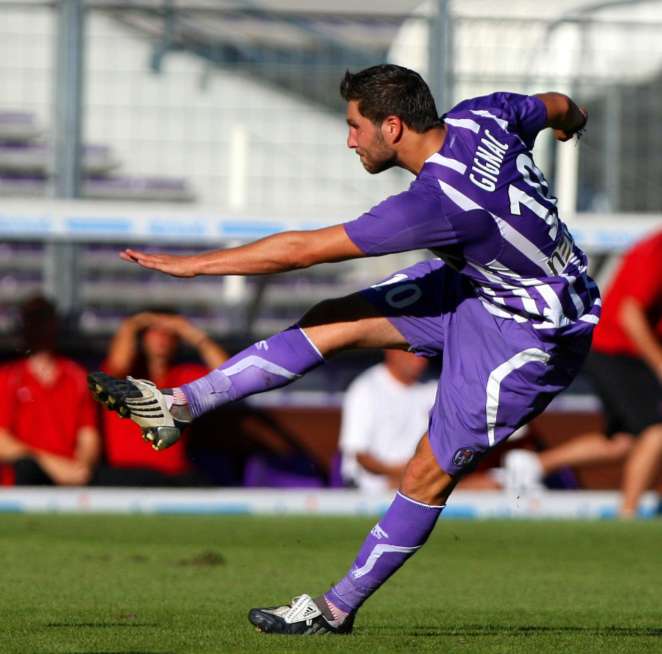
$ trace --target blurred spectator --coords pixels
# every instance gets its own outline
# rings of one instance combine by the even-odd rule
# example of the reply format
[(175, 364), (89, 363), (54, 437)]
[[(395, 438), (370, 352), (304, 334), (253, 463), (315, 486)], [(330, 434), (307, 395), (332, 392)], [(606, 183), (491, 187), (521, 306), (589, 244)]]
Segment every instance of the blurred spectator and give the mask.
[[(435, 399), (437, 385), (436, 381), (420, 382), (428, 366), (428, 359), (400, 350), (385, 350), (384, 362), (368, 369), (358, 376), (347, 389), (343, 404), (339, 446), (341, 457), (340, 473), (344, 484), (368, 491), (376, 491), (398, 488), (404, 468), (428, 426), (429, 414)], [(497, 490), (501, 488), (497, 471), (490, 469), (490, 461), (477, 471), (464, 476), (459, 487), (464, 490)]]
[[(130, 376), (151, 379), (159, 386), (176, 387), (200, 377), (227, 360), (227, 353), (205, 333), (182, 316), (170, 311), (164, 310), (156, 312), (143, 312), (125, 319), (112, 340), (104, 366), (105, 371), (116, 377)], [(149, 443), (142, 441), (140, 427), (112, 412), (103, 412), (107, 468), (100, 470), (95, 483), (102, 485), (199, 485), (206, 481), (191, 465), (186, 454), (187, 439), (183, 438), (167, 450), (155, 452)], [(180, 342), (192, 347), (204, 364), (172, 364)]]
[(0, 461), (5, 463), (4, 483), (15, 483), (19, 485), (85, 485), (90, 479), (99, 454), (99, 436), (95, 425), (96, 413), (86, 385), (86, 372), (74, 362), (56, 353), (58, 321), (54, 305), (43, 297), (35, 297), (22, 304), (20, 311), (20, 333), (24, 342), (26, 357), (5, 365), (0, 370)]
[(594, 465), (625, 460), (622, 484), (622, 502), (620, 512), (623, 517), (635, 515), (642, 494), (655, 479), (662, 456), (662, 231), (658, 231), (633, 247), (625, 256), (604, 299), (601, 321), (594, 332), (593, 348), (585, 368), (603, 405), (605, 420), (605, 433), (593, 433), (582, 435), (555, 448), (536, 454), (526, 451), (511, 451), (506, 457), (506, 476), (512, 486), (526, 487), (536, 485), (542, 476), (566, 466)]
[(358, 376), (347, 389), (344, 400), (339, 447), (341, 452), (341, 473), (345, 483), (356, 486), (363, 490), (375, 491), (398, 487), (406, 462), (410, 459), (418, 442), (427, 429), (429, 412), (434, 402), (436, 390), (436, 382), (421, 383), (420, 379), (427, 366), (427, 359), (402, 350), (386, 350), (384, 362), (370, 368)]

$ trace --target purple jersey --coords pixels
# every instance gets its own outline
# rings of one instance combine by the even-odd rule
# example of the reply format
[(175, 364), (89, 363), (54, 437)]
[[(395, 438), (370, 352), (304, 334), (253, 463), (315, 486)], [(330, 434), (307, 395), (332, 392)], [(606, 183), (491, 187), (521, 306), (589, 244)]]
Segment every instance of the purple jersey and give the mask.
[(495, 94), (463, 101), (444, 116), (447, 134), (441, 150), (429, 157), (415, 180), (407, 191), (389, 198), (355, 220), (344, 225), (349, 237), (366, 254), (372, 256), (428, 248), (470, 280), (484, 308), (495, 316), (530, 323), (532, 327), (550, 335), (590, 332), (599, 319), (600, 301), (596, 285), (587, 274), (587, 257), (575, 244), (566, 227), (558, 217), (556, 203), (542, 174), (533, 161), (531, 149), (538, 133), (546, 124), (546, 108), (539, 98), (508, 93)]

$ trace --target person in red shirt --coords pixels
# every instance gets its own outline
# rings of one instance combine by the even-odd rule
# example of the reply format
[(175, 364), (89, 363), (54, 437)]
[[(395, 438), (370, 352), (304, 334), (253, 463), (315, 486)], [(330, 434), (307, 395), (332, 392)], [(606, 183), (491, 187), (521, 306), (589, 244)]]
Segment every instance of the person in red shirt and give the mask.
[(640, 499), (654, 479), (662, 459), (662, 229), (634, 245), (624, 256), (604, 299), (601, 319), (594, 333), (592, 350), (587, 361), (586, 370), (603, 405), (606, 426), (604, 434), (596, 433), (582, 435), (555, 448), (536, 454), (525, 451), (512, 451), (505, 459), (507, 476), (528, 485), (565, 466), (598, 464), (625, 460), (622, 484), (621, 517), (631, 517), (636, 515)]
[(91, 480), (98, 458), (100, 442), (96, 421), (96, 412), (87, 389), (86, 371), (73, 361), (56, 353), (58, 319), (54, 305), (43, 297), (33, 297), (22, 304), (20, 312), (21, 334), (24, 341), (26, 357), (0, 367), (0, 475), (3, 484), (32, 485), (85, 485)]
[[(142, 312), (124, 320), (112, 340), (103, 368), (109, 374), (120, 378), (128, 375), (153, 379), (166, 386), (179, 386), (197, 378), (223, 363), (228, 357), (227, 353), (202, 330), (180, 315), (165, 310), (156, 312)], [(203, 481), (191, 466), (186, 453), (186, 438), (180, 441), (166, 451), (157, 453), (148, 442), (135, 437), (141, 434), (139, 426), (113, 412), (103, 412), (106, 464), (99, 472), (94, 483), (102, 485), (197, 485)], [(203, 364), (173, 364), (173, 358), (181, 341), (194, 348)]]

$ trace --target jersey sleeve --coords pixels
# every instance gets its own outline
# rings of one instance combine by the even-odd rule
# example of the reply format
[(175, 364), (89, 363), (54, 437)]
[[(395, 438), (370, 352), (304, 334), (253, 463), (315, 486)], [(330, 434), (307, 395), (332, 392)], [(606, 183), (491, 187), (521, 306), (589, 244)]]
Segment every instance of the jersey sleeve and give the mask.
[(459, 237), (451, 223), (444, 214), (441, 190), (434, 185), (434, 181), (424, 181), (417, 179), (407, 191), (390, 197), (356, 219), (343, 225), (350, 239), (368, 256), (374, 256), (430, 248), (441, 248), (459, 243)]
[(489, 95), (463, 101), (451, 110), (447, 115), (451, 115), (457, 112), (488, 112), (495, 117), (506, 121), (508, 125), (508, 130), (519, 135), (530, 150), (532, 148), (537, 134), (547, 126), (547, 113), (544, 103), (538, 97), (506, 92), (497, 92)]

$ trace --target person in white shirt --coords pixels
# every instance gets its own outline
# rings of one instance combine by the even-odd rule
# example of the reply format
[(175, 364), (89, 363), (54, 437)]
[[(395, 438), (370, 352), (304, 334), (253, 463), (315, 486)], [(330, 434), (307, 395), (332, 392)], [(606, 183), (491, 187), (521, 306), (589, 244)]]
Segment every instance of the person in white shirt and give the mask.
[(386, 350), (384, 362), (370, 368), (358, 376), (348, 388), (344, 399), (339, 447), (342, 455), (341, 472), (344, 481), (366, 491), (379, 491), (398, 487), (406, 463), (413, 454), (422, 432), (427, 428), (429, 412), (434, 402), (436, 390), (436, 381), (422, 383), (420, 379), (427, 366), (427, 359), (402, 350)]

